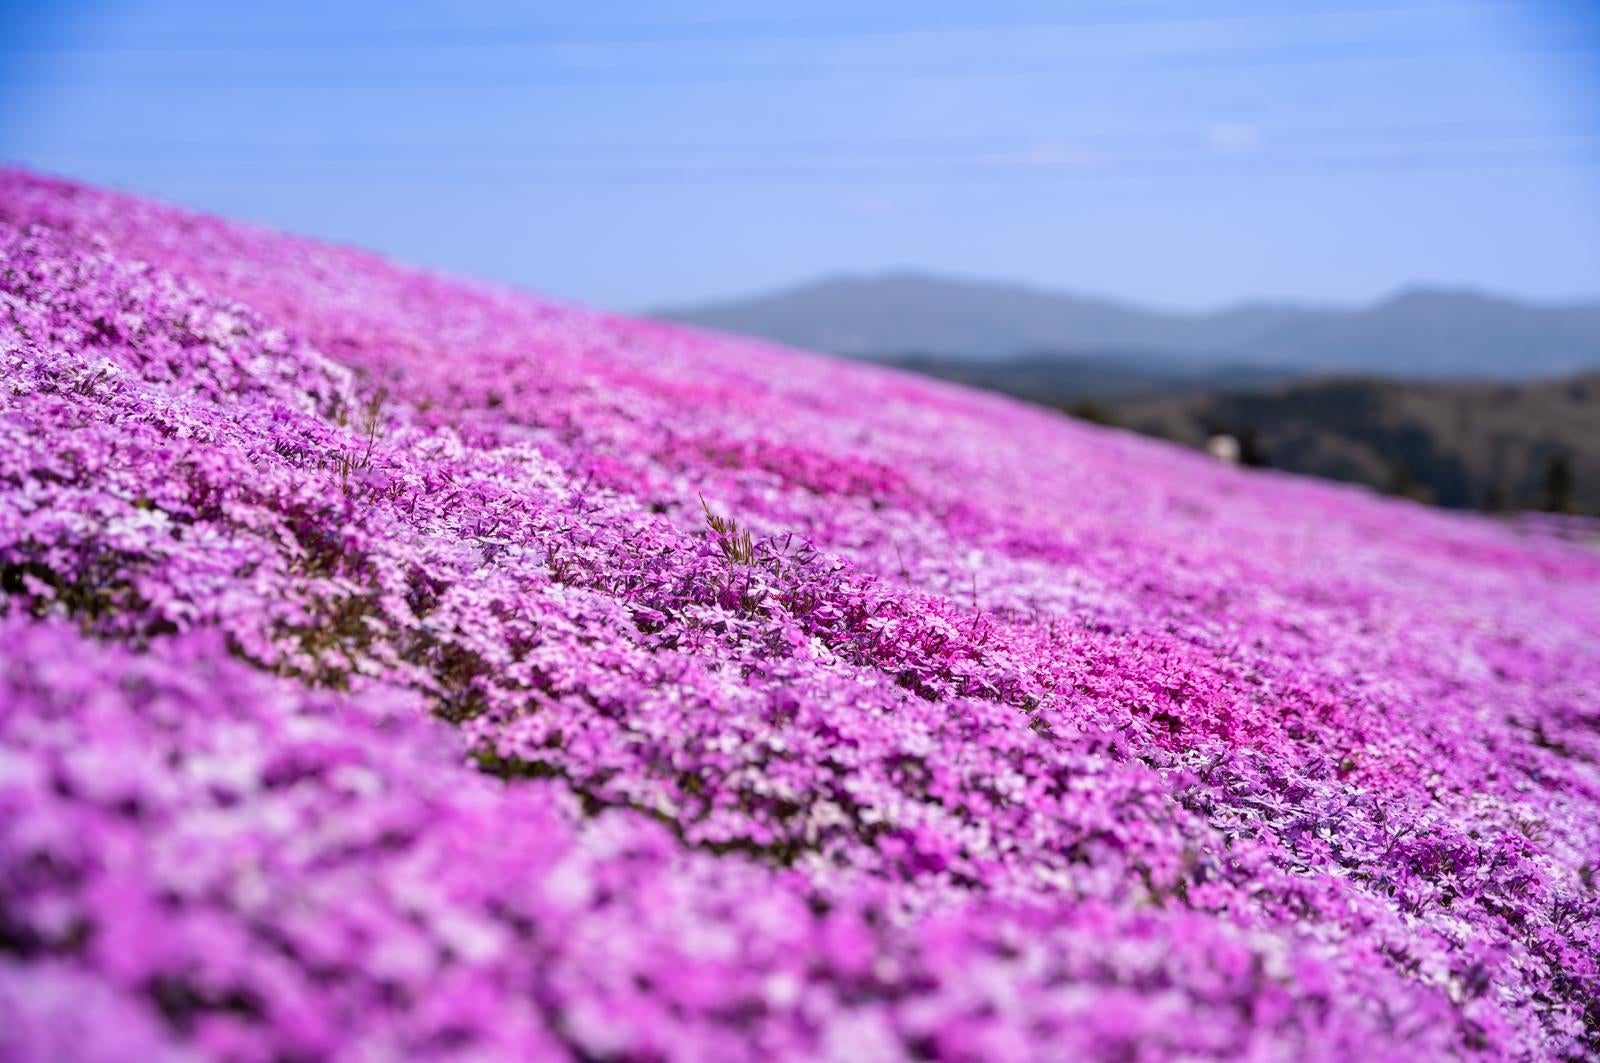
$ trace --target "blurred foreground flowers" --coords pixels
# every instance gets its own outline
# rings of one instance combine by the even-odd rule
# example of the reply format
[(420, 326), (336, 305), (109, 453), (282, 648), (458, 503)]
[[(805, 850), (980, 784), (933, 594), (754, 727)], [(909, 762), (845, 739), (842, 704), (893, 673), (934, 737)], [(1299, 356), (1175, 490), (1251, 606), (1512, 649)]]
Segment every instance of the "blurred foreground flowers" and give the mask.
[(0, 641), (0, 1055), (9, 1058), (1031, 1058), (1543, 1058), (1599, 1052), (1600, 554), (1547, 535), (1204, 459), (959, 388), (400, 270), (371, 257), (11, 171), (0, 176)]

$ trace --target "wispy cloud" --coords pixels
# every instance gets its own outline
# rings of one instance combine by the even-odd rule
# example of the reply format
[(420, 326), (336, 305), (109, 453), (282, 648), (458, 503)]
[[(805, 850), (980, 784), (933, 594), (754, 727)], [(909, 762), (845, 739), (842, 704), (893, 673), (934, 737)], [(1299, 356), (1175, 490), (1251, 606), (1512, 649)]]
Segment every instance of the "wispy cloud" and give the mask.
[(1085, 169), (1102, 165), (1112, 160), (1113, 156), (1105, 150), (1084, 145), (1057, 141), (1040, 141), (1016, 151), (994, 153), (984, 156), (982, 161), (996, 165), (1064, 169)]
[(1211, 149), (1218, 152), (1239, 154), (1251, 152), (1259, 148), (1263, 140), (1263, 132), (1259, 126), (1250, 123), (1232, 122), (1213, 123), (1207, 128), (1205, 136), (1206, 142)]

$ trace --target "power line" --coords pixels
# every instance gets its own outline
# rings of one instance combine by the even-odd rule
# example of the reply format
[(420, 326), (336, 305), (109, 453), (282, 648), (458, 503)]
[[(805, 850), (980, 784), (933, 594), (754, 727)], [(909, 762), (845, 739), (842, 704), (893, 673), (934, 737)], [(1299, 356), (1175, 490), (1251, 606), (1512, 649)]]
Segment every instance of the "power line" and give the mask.
[[(724, 140), (687, 138), (664, 142), (614, 141), (448, 141), (435, 139), (396, 141), (244, 141), (71, 139), (50, 136), (13, 138), (13, 142), (118, 159), (181, 158), (191, 162), (255, 162), (268, 154), (275, 162), (394, 162), (416, 157), (462, 162), (545, 164), (570, 163), (706, 162), (704, 158), (684, 160), (685, 153), (745, 152), (747, 158), (780, 162), (783, 155), (798, 155), (808, 161), (843, 154), (845, 158), (897, 157), (918, 162), (957, 152), (1021, 153), (1040, 150), (1193, 151), (1199, 148), (1227, 149), (1228, 143), (1214, 143), (1215, 129), (1185, 127), (1180, 129), (1043, 131), (1026, 134), (988, 134), (929, 137), (895, 136), (875, 138)], [(1485, 137), (1512, 141), (1587, 138), (1592, 135), (1544, 119), (1472, 119), (1401, 123), (1356, 123), (1284, 126), (1245, 124), (1243, 148), (1273, 151), (1358, 147), (1399, 143), (1407, 147), (1469, 143), (1480, 145)]]
[[(830, 78), (874, 79), (1060, 75), (1087, 69), (1173, 69), (1313, 63), (1411, 60), (1420, 57), (1450, 57), (1482, 48), (1495, 53), (1600, 51), (1600, 42), (1568, 38), (1507, 40), (1495, 36), (1404, 40), (1349, 40), (1278, 45), (1234, 45), (1125, 54), (1086, 50), (1041, 57), (924, 60), (907, 63), (864, 62), (860, 59), (783, 61), (773, 60), (747, 64), (639, 67), (638, 63), (608, 67), (560, 65), (461, 70), (315, 68), (243, 70), (236, 67), (193, 70), (122, 70), (100, 67), (64, 72), (75, 81), (287, 90), (339, 87), (362, 88), (398, 87), (429, 91), (447, 87), (514, 87), (520, 85), (652, 85)], [(10, 66), (10, 80), (31, 83), (37, 76)]]
[[(463, 169), (444, 162), (388, 163), (380, 166), (310, 165), (282, 160), (265, 160), (216, 168), (217, 160), (153, 159), (188, 176), (219, 176), (232, 181), (270, 180), (336, 184), (349, 181), (379, 184), (418, 184), (451, 186), (599, 184), (646, 185), (732, 183), (867, 185), (884, 182), (926, 184), (1014, 181), (1071, 184), (1137, 183), (1295, 176), (1354, 176), (1444, 169), (1463, 172), (1531, 165), (1585, 168), (1600, 164), (1600, 150), (1571, 155), (1572, 145), (1464, 145), (1440, 149), (1279, 156), (1244, 160), (1160, 158), (1097, 166), (1029, 164), (998, 165), (975, 160), (963, 165), (949, 161), (886, 166), (839, 160), (811, 164), (796, 160), (758, 160), (566, 168), (487, 172)], [(1588, 137), (1582, 146), (1600, 149), (1600, 138)]]
[[(598, 25), (380, 27), (252, 30), (232, 32), (180, 32), (128, 37), (16, 43), (11, 52), (199, 51), (222, 50), (267, 51), (283, 49), (438, 49), (517, 46), (532, 43), (627, 43), (821, 39), (862, 36), (956, 33), (1153, 24), (1212, 25), (1243, 21), (1391, 15), (1440, 10), (1461, 11), (1462, 0), (1347, 0), (1337, 5), (1311, 8), (1304, 4), (1238, 5), (1231, 9), (1196, 12), (1191, 4), (1157, 4), (1138, 7), (1126, 3), (1012, 8), (985, 8), (982, 19), (948, 19), (949, 12), (922, 8), (900, 12), (856, 13), (849, 17), (801, 16), (779, 19), (705, 20)], [(1495, 8), (1513, 5), (1516, 0), (1477, 0), (1468, 6)]]

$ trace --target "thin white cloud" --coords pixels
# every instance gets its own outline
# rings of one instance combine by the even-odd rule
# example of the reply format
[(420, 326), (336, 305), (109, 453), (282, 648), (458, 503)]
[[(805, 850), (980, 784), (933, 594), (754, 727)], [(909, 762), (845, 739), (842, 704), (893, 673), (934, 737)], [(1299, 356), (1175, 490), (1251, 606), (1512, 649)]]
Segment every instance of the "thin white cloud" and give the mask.
[(1227, 122), (1213, 124), (1206, 131), (1206, 142), (1215, 151), (1229, 153), (1246, 153), (1260, 148), (1263, 138), (1263, 133), (1259, 126), (1249, 123)]
[(998, 153), (986, 156), (983, 160), (997, 165), (1065, 169), (1078, 169), (1095, 167), (1111, 160), (1110, 154), (1102, 150), (1076, 144), (1044, 141), (1035, 143), (1019, 151)]

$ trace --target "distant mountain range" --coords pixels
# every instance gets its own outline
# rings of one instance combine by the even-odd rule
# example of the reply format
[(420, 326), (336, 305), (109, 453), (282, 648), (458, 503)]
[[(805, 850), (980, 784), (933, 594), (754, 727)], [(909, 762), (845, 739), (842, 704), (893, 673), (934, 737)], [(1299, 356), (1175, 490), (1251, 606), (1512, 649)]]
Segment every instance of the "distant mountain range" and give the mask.
[(1396, 376), (1533, 378), (1600, 367), (1600, 301), (1538, 304), (1469, 291), (1414, 288), (1367, 307), (1340, 309), (1277, 303), (1250, 303), (1208, 313), (1177, 313), (1015, 285), (948, 279), (909, 272), (876, 276), (834, 278), (763, 296), (660, 311), (657, 316), (850, 356), (901, 361), (928, 358), (944, 362), (1087, 359), (1103, 366), (1124, 361), (1140, 372), (1157, 374), (1254, 368), (1290, 375), (1362, 372)]

